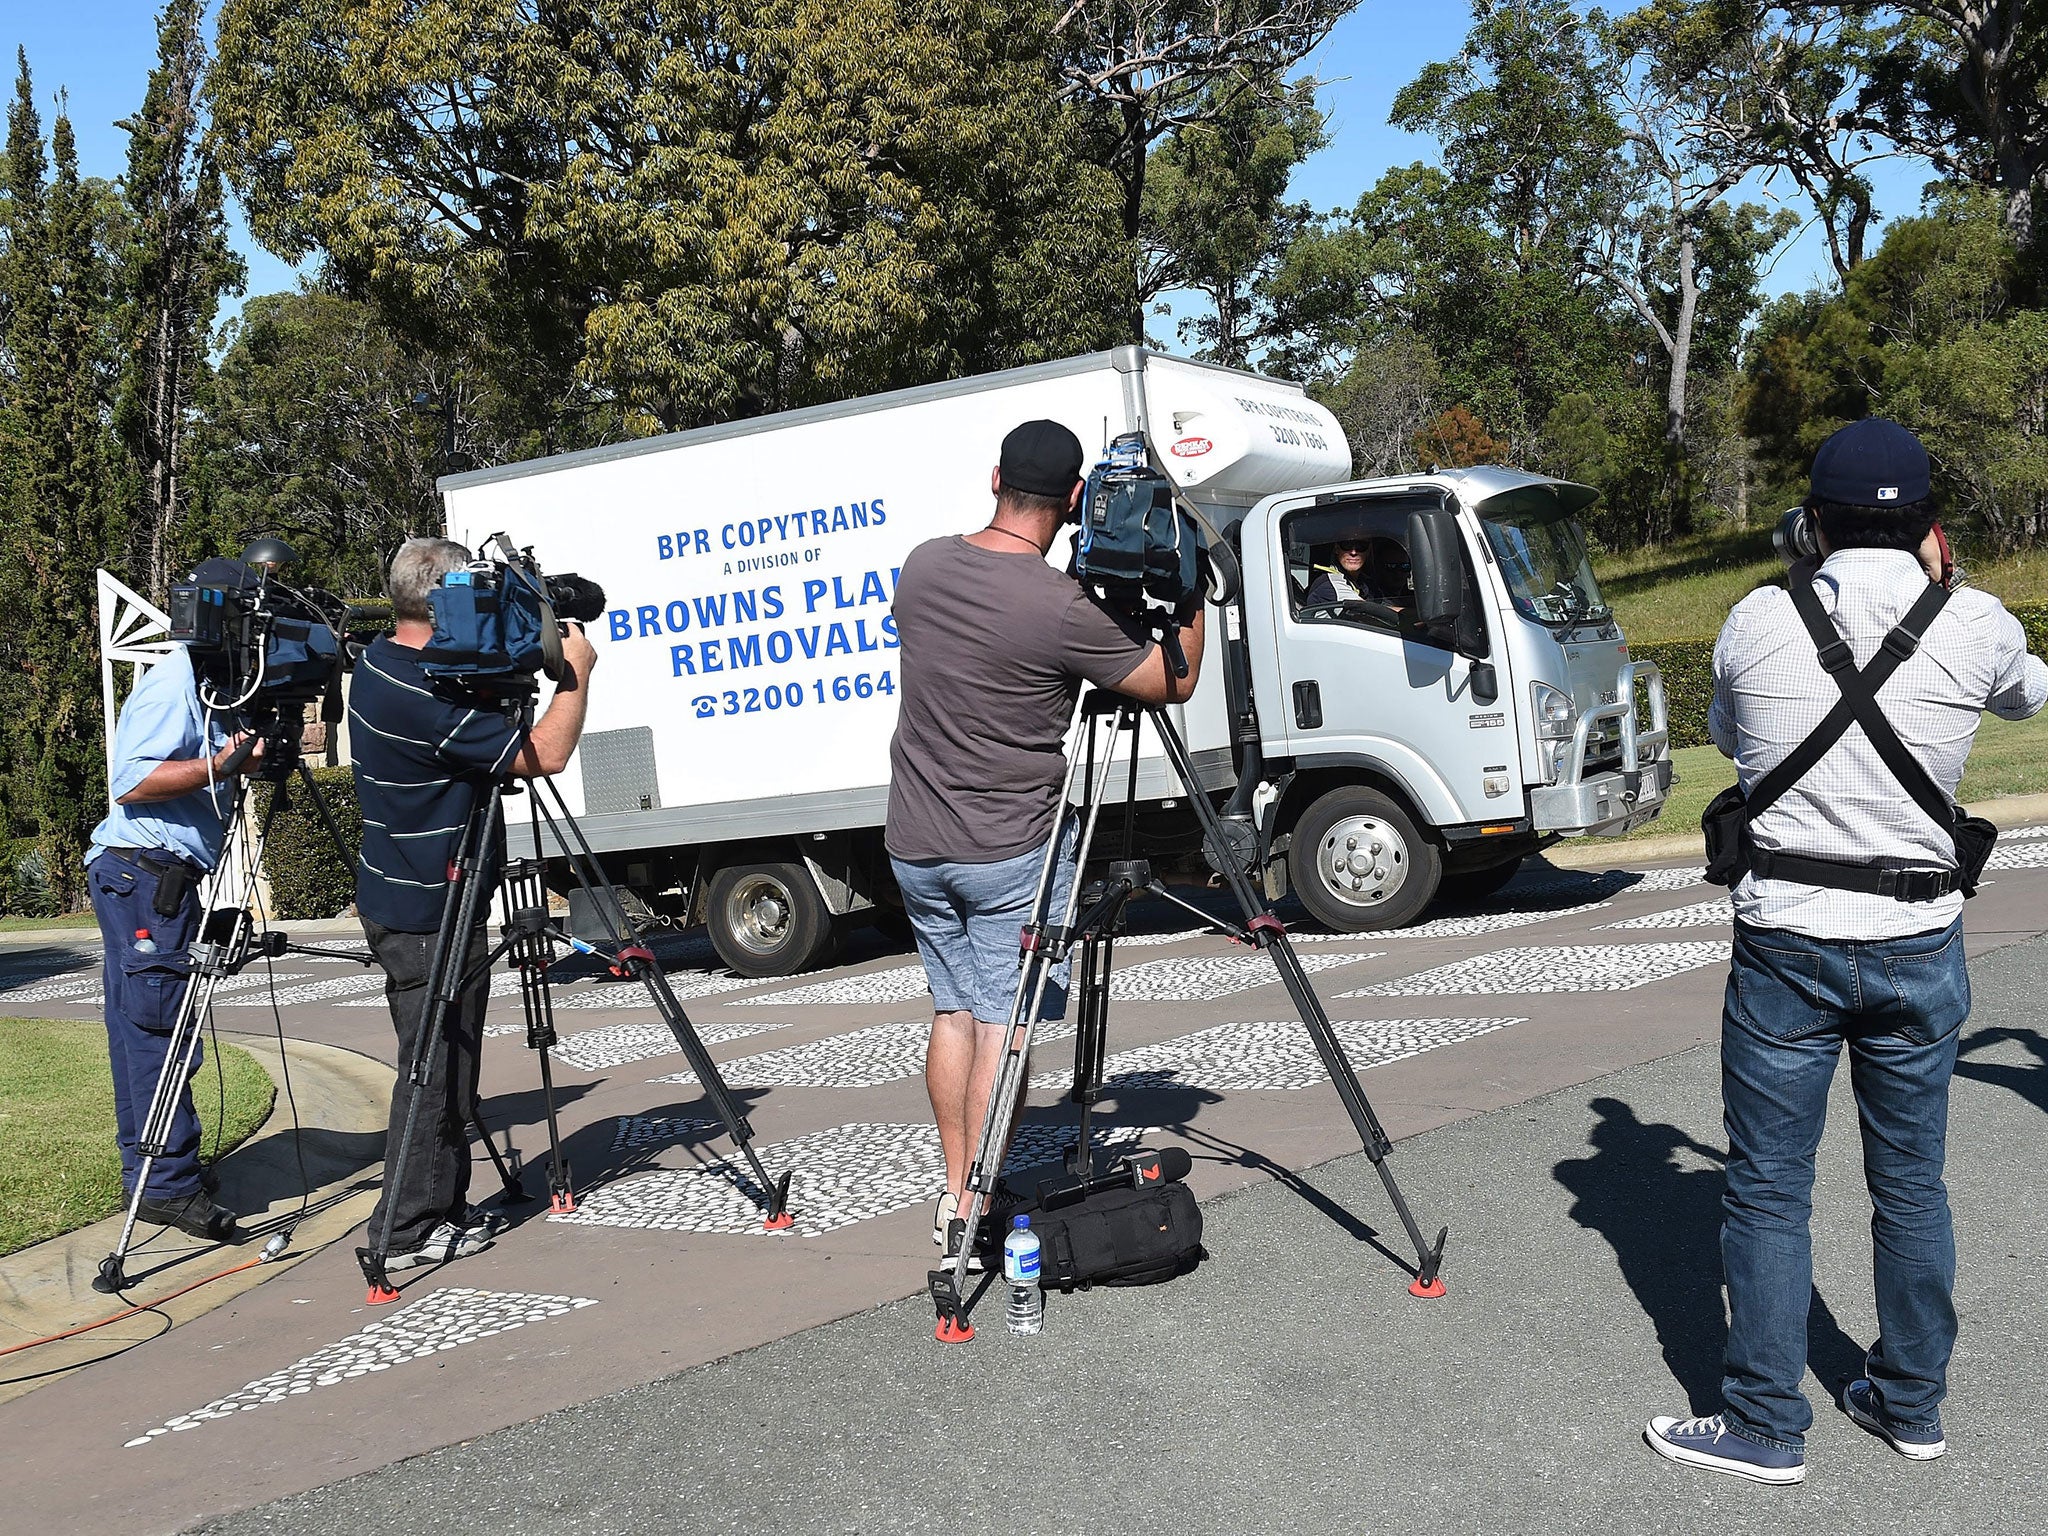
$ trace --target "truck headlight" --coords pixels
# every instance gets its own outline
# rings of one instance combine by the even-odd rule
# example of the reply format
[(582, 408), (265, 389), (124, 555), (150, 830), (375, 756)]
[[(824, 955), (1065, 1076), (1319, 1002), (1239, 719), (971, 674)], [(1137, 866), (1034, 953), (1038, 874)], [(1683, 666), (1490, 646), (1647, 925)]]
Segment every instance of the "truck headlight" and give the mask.
[(1569, 740), (1573, 737), (1579, 713), (1569, 694), (1541, 681), (1531, 683), (1533, 714), (1537, 739), (1546, 741)]

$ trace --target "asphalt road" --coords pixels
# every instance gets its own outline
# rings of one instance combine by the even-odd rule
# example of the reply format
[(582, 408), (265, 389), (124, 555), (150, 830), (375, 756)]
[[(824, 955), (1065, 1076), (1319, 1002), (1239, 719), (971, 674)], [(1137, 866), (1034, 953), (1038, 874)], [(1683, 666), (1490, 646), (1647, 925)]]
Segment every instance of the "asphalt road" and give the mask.
[(1980, 958), (1951, 1126), (1950, 1183), (1958, 1222), (1963, 1327), (1945, 1419), (1952, 1452), (1936, 1464), (1910, 1464), (1852, 1426), (1826, 1400), (1872, 1333), (1866, 1204), (1843, 1074), (1818, 1187), (1808, 1483), (1770, 1490), (1657, 1462), (1638, 1439), (1651, 1413), (1712, 1409), (1723, 1323), (1718, 1288), (1719, 1118), (1714, 1047), (1706, 1045), (1406, 1139), (1397, 1167), (1452, 1229), (1445, 1300), (1413, 1301), (1358, 1222), (1393, 1227), (1369, 1165), (1354, 1154), (1207, 1203), (1209, 1263), (1169, 1287), (1051, 1299), (1043, 1336), (1006, 1336), (992, 1306), (975, 1345), (935, 1346), (922, 1300), (891, 1303), (724, 1359), (202, 1526), (207, 1533), (386, 1531), (465, 1533), (1061, 1531), (1716, 1532), (2037, 1532), (2048, 1528), (2048, 1419), (2039, 1411), (2048, 1205), (2040, 1174), (2048, 1108), (2048, 1046), (2035, 1005), (2048, 991), (2048, 941), (2036, 939)]

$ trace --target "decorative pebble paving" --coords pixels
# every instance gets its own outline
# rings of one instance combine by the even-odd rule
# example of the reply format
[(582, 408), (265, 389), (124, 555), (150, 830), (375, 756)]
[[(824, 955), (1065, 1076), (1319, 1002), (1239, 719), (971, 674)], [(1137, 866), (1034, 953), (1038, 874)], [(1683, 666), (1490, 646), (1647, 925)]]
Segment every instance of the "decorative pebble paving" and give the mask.
[(130, 1447), (148, 1445), (156, 1439), (355, 1378), (382, 1371), (595, 1304), (595, 1299), (516, 1292), (496, 1292), (454, 1287), (435, 1291), (351, 1335), (241, 1389), (124, 1443)]
[(1546, 909), (1528, 909), (1449, 916), (1431, 919), (1407, 928), (1372, 931), (1368, 934), (1289, 934), (1294, 942), (1327, 942), (1368, 938), (1375, 942), (1396, 939), (1426, 939), (1475, 936), (1601, 910), (1611, 903), (1601, 901)]
[[(26, 1004), (59, 1001), (75, 1002), (79, 1007), (102, 1008), (105, 1000), (99, 990), (102, 978), (96, 967), (92, 972), (61, 981), (0, 993), (0, 1005)], [(213, 1000), (225, 1006), (229, 995), (267, 986), (271, 980), (289, 982), (303, 980), (304, 972), (277, 973), (274, 978), (259, 972), (244, 972), (238, 975), (223, 977), (213, 986)], [(268, 993), (261, 997), (235, 1000), (268, 1006)]]
[[(275, 1002), (281, 1006), (377, 993), (376, 1001), (382, 1002), (385, 977), (381, 969), (371, 969), (280, 988), (275, 995)], [(268, 993), (258, 996), (240, 996), (224, 1001), (224, 1006), (269, 1006), (273, 999)]]
[(1345, 998), (1411, 996), (1589, 992), (1629, 990), (1728, 959), (1732, 947), (1725, 940), (1621, 945), (1583, 945), (1505, 949), (1436, 967), (1408, 977), (1338, 994)]
[[(1304, 1089), (1327, 1081), (1327, 1074), (1306, 1027), (1297, 1021), (1225, 1024), (1107, 1057), (1103, 1071), (1105, 1088), (1126, 1091), (1186, 1087), (1223, 1091)], [(1525, 1017), (1333, 1021), (1332, 1026), (1355, 1068), (1362, 1071), (1525, 1022)], [(1072, 1086), (1072, 1072), (1045, 1072), (1032, 1080), (1033, 1089), (1065, 1091)]]
[(2015, 842), (2012, 846), (1995, 847), (1985, 867), (1989, 869), (2015, 870), (2048, 867), (2048, 837), (2039, 840)]
[[(771, 1176), (793, 1170), (790, 1206), (796, 1235), (810, 1237), (935, 1199), (944, 1186), (944, 1160), (935, 1126), (858, 1121), (756, 1149)], [(577, 1212), (548, 1215), (551, 1223), (673, 1231), (744, 1234), (762, 1232), (760, 1194), (735, 1164), (723, 1160), (682, 1170), (662, 1170), (608, 1186), (581, 1198)], [(1057, 1160), (1073, 1138), (1070, 1125), (1029, 1122), (1020, 1128), (1004, 1170), (1006, 1174)], [(1101, 1129), (1097, 1146), (1134, 1142), (1159, 1131), (1158, 1127), (1121, 1125)]]
[(711, 1119), (637, 1115), (616, 1118), (612, 1148), (614, 1152), (672, 1145), (695, 1139), (699, 1133), (709, 1130), (723, 1130), (722, 1122)]
[[(681, 1048), (667, 1024), (659, 1020), (627, 1023), (560, 1037), (550, 1053), (556, 1060), (590, 1073), (639, 1061), (680, 1054)], [(707, 1046), (787, 1026), (785, 1020), (697, 1025), (697, 1033)], [(524, 1024), (514, 1026), (523, 1032)]]
[[(721, 1064), (719, 1073), (729, 1087), (813, 1087), (856, 1088), (871, 1087), (922, 1074), (931, 1027), (929, 1018), (870, 1027)], [(1043, 1021), (1034, 1033), (1034, 1045), (1072, 1037), (1076, 1029), (1072, 1021)], [(652, 1079), (657, 1083), (688, 1084), (699, 1081), (693, 1072), (683, 1071)]]
[[(1134, 966), (1116, 968), (1112, 973), (1110, 995), (1114, 1000), (1172, 1002), (1213, 1000), (1280, 980), (1275, 959), (1263, 953), (1237, 956), (1175, 958), (1144, 962)], [(1313, 973), (1378, 957), (1381, 950), (1341, 954), (1318, 953), (1300, 957), (1304, 972)]]
[(790, 1005), (898, 1003), (930, 995), (930, 987), (921, 963), (913, 963), (796, 988), (734, 1000), (737, 1005), (777, 1004)]
[(1726, 926), (1732, 923), (1732, 905), (1726, 896), (1599, 926), (1604, 929), (1641, 930), (1709, 926)]

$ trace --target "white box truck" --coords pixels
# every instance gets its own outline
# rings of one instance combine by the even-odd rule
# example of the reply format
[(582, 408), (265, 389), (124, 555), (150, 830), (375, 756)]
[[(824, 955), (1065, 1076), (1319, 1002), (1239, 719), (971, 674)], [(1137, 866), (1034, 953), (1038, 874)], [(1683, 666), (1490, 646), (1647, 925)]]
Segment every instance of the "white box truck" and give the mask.
[[(1507, 470), (1467, 470), (1380, 482), (1346, 482), (1349, 448), (1335, 419), (1294, 385), (1129, 348), (442, 479), (449, 535), (473, 548), (502, 531), (552, 571), (576, 571), (603, 584), (608, 597), (585, 735), (560, 787), (610, 874), (662, 918), (705, 925), (722, 958), (744, 974), (789, 974), (821, 963), (850, 924), (903, 925), (882, 846), (898, 681), (895, 576), (915, 544), (986, 522), (988, 473), (1010, 428), (1036, 416), (1063, 421), (1093, 451), (1123, 432), (1144, 431), (1161, 466), (1241, 553), (1243, 588), (1212, 620), (1211, 658), (1194, 697), (1173, 712), (1208, 792), (1232, 796), (1233, 825), (1275, 895), (1291, 884), (1316, 916), (1343, 928), (1393, 927), (1414, 920), (1445, 882), (1468, 892), (1503, 880), (1520, 858), (1561, 834), (1616, 833), (1655, 815), (1670, 777), (1660, 683), (1652, 667), (1632, 663), (1595, 586), (1574, 515), (1592, 491)], [(1316, 568), (1335, 542), (1366, 538), (1413, 566), (1413, 585), (1336, 605), (1309, 601)], [(1150, 852), (1194, 851), (1195, 827), (1161, 758), (1146, 758), (1137, 784)], [(1651, 723), (1640, 729), (1637, 682), (1648, 684)]]

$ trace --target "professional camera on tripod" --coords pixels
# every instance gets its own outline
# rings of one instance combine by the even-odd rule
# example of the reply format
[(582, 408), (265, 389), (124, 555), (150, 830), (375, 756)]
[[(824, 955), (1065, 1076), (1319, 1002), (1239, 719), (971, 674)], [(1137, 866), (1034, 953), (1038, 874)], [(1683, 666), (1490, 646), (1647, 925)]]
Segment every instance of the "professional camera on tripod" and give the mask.
[[(255, 961), (293, 952), (362, 961), (361, 955), (291, 944), (284, 932), (259, 930), (252, 912), (266, 842), (277, 817), (288, 807), (295, 775), (344, 859), (353, 858), (301, 755), (306, 708), (319, 703), (324, 721), (338, 720), (345, 653), (338, 632), (348, 607), (330, 594), (289, 587), (279, 573), (297, 558), (283, 541), (267, 537), (246, 547), (239, 562), (212, 557), (169, 593), (169, 637), (187, 647), (200, 704), (208, 720), (207, 741), (219, 730), (244, 737), (221, 767), (231, 777), (256, 758), (225, 811), (220, 857), (200, 888), (200, 924), (187, 956), (171, 958), (186, 974), (156, 1084), (137, 1139), (141, 1163), (116, 1247), (100, 1264), (94, 1289), (113, 1294), (129, 1287), (125, 1265), (154, 1164), (170, 1150), (185, 1085), (192, 1076), (218, 984)], [(168, 914), (183, 904), (191, 865), (172, 860), (158, 879), (156, 910)], [(269, 800), (252, 848), (246, 835), (245, 801), (251, 778), (270, 784)], [(289, 1228), (274, 1235), (263, 1251), (265, 1260), (281, 1255), (289, 1241)]]
[[(747, 1162), (768, 1230), (787, 1229), (789, 1174), (771, 1181), (752, 1145), (753, 1132), (550, 776), (536, 773), (529, 797), (533, 856), (514, 860), (507, 857), (504, 800), (522, 791), (513, 775), (500, 772), (475, 799), (456, 844), (426, 975), (427, 1010), (405, 1073), (412, 1090), (385, 1179), (387, 1191), (403, 1189), (419, 1116), (453, 1009), (502, 956), (518, 973), (529, 1047), (538, 1053), (549, 1142), (550, 1209), (561, 1214), (576, 1209), (570, 1170), (562, 1153), (549, 1052), (556, 1042), (548, 967), (566, 950), (600, 959), (617, 977), (641, 982)], [(596, 584), (574, 575), (546, 575), (529, 549), (517, 549), (502, 532), (484, 542), (499, 552), (446, 572), (427, 595), (433, 634), (419, 654), (419, 669), (443, 698), (503, 715), (521, 742), (531, 740), (540, 679), (567, 680), (562, 624), (594, 621), (604, 610), (605, 596)], [(560, 931), (549, 913), (549, 847), (606, 929), (607, 944), (593, 945)], [(364, 1247), (356, 1251), (374, 1305), (397, 1299), (387, 1273), (398, 1202), (388, 1197)], [(502, 938), (473, 965), (465, 962), (496, 888), (505, 894)], [(520, 1181), (492, 1147), (508, 1197), (523, 1197)]]

